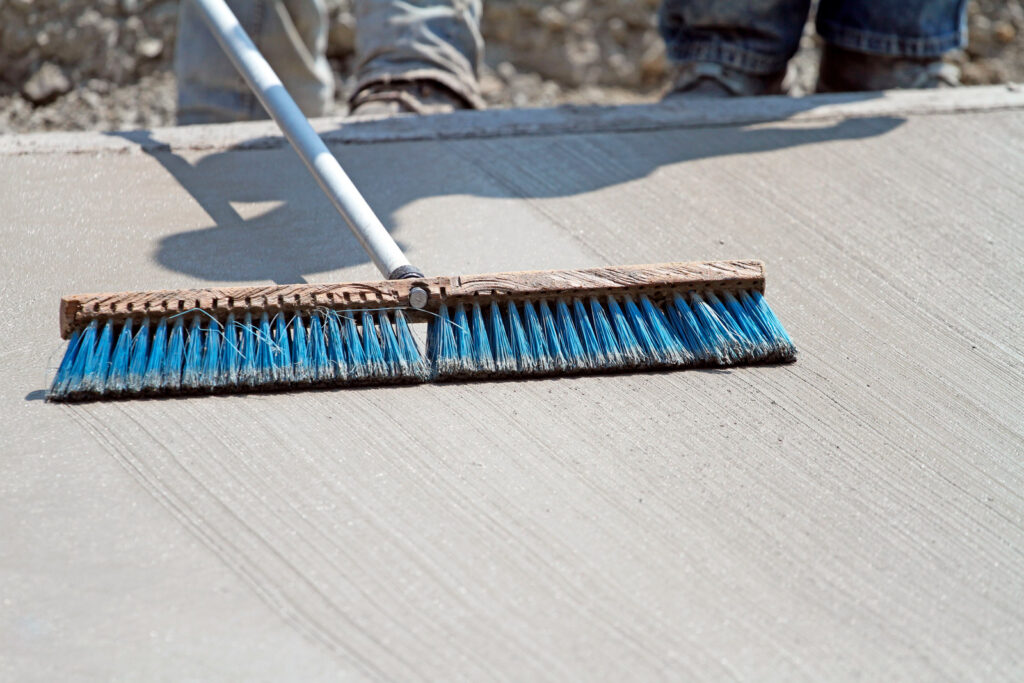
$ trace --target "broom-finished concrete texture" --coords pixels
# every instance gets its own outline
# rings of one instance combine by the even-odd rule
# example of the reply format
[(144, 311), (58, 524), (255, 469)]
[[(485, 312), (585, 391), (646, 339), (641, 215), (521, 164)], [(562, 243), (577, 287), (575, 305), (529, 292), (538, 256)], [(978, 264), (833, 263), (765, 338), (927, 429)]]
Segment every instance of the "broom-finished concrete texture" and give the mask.
[(602, 110), (485, 113), (363, 123), (317, 122), (354, 178), (417, 263), (434, 274), (738, 257), (768, 262), (768, 296), (801, 350), (794, 366), (60, 406), (41, 400), (64, 345), (57, 335), (57, 301), (62, 293), (254, 282), (372, 278), (375, 274), (289, 148), (263, 123), (115, 135), (50, 135), (0, 139), (0, 249), (3, 351), (0, 355), (0, 680), (124, 679), (889, 680), (1021, 680), (1024, 663), (1024, 94), (1004, 87), (960, 92), (747, 101)]

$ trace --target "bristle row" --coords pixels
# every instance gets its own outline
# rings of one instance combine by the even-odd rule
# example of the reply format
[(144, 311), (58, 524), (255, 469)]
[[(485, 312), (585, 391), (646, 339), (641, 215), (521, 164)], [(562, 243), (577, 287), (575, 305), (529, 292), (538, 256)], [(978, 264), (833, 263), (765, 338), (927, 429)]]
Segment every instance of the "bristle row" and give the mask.
[(305, 316), (263, 315), (255, 320), (248, 313), (240, 320), (231, 314), (223, 324), (198, 312), (133, 323), (91, 322), (83, 331), (74, 333), (48, 395), (51, 400), (73, 400), (104, 396), (156, 395), (281, 388), (294, 386), (425, 381), (428, 377), (427, 366), (402, 312), (339, 312), (324, 309)]
[(228, 317), (223, 324), (198, 311), (136, 323), (93, 322), (73, 333), (48, 396), (51, 400), (75, 400), (106, 397), (257, 390), (299, 386), (407, 382), (464, 378), (564, 374), (620, 369), (727, 365), (792, 360), (797, 350), (759, 291), (704, 293), (680, 291), (666, 298), (619, 296), (479, 304), (442, 305), (427, 327), (426, 357), (421, 352), (403, 312), (318, 310), (309, 315)]
[(438, 316), (428, 325), (427, 354), (435, 378), (466, 378), (476, 376), (508, 376), (637, 368), (702, 366), (792, 360), (796, 350), (779, 321), (758, 291), (710, 293), (679, 292), (664, 300), (654, 301), (649, 296), (563, 299), (488, 304), (486, 312), (479, 304), (458, 304), (451, 308), (442, 304)]

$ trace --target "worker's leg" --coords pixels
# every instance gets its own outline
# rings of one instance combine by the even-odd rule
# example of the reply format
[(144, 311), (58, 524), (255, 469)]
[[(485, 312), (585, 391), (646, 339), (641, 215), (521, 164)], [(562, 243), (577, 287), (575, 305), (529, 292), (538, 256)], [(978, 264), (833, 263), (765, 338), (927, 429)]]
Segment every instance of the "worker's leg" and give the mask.
[[(326, 12), (323, 0), (227, 0), (243, 27), (279, 76), (289, 92), (307, 116), (323, 115), (333, 98), (333, 77), (325, 56), (327, 36)], [(266, 118), (265, 112), (214, 38), (191, 2), (182, 2), (174, 62), (178, 88), (178, 122), (184, 124), (222, 122)]]
[(676, 91), (701, 93), (705, 85), (711, 86), (707, 94), (713, 94), (716, 87), (722, 94), (753, 95), (781, 92), (781, 83), (789, 60), (797, 50), (801, 34), (808, 15), (810, 0), (663, 0), (659, 17), (661, 33), (665, 41), (668, 55), (677, 70), (674, 87)]
[(416, 100), (450, 100), (454, 107), (483, 108), (477, 77), (483, 50), (483, 42), (479, 26), (482, 5), (481, 0), (353, 0), (356, 19), (356, 61), (357, 83), (351, 102), (362, 113), (369, 102), (382, 102), (390, 98), (406, 110), (416, 111)]
[(823, 91), (860, 90), (956, 85), (958, 77), (955, 67), (944, 65), (941, 59), (943, 53), (966, 45), (966, 0), (905, 0), (880, 2), (876, 0), (821, 0), (817, 15), (817, 30), (826, 42), (818, 88)]

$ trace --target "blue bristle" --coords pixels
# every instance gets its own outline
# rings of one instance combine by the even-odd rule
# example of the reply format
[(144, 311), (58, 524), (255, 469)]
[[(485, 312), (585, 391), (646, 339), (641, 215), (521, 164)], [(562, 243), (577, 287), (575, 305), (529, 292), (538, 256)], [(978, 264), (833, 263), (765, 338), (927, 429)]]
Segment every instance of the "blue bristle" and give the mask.
[(513, 372), (517, 370), (517, 364), (500, 309), (497, 303), (491, 302), (487, 326), (488, 334), (490, 339), (495, 371), (502, 373)]
[(471, 329), (473, 345), (472, 352), (476, 370), (489, 373), (495, 370), (494, 361), (483, 315), (479, 303), (474, 302), (472, 306), (472, 314)]
[(705, 363), (713, 362), (715, 358), (714, 350), (710, 347), (702, 334), (699, 321), (689, 304), (681, 294), (676, 294), (668, 308), (670, 322), (678, 337), (694, 358), (696, 362)]
[(345, 357), (345, 341), (338, 311), (328, 310), (326, 314), (326, 345), (328, 360), (333, 370), (336, 379), (343, 380), (348, 377), (348, 364)]
[(474, 347), (474, 339), (471, 325), (464, 305), (460, 303), (456, 305), (452, 322), (452, 327), (457, 349), (457, 357), (460, 372), (470, 372), (477, 369), (477, 362)]
[(569, 368), (584, 368), (591, 367), (574, 324), (566, 301), (560, 298), (556, 303), (557, 316), (556, 321), (559, 338), (563, 354)]
[(108, 319), (105, 324), (97, 342), (86, 364), (84, 381), (82, 387), (83, 391), (99, 393), (104, 392), (110, 367), (110, 357), (113, 345), (113, 322)]
[(515, 303), (510, 301), (507, 305), (507, 327), (509, 342), (518, 370), (525, 373), (536, 369), (537, 363), (533, 355), (526, 331)]
[(107, 378), (106, 389), (107, 393), (116, 394), (121, 393), (127, 389), (128, 368), (131, 355), (132, 337), (132, 320), (129, 318), (124, 321), (111, 357), (110, 371)]
[(623, 303), (625, 307), (626, 319), (631, 327), (642, 350), (646, 363), (654, 365), (660, 363), (663, 359), (652, 332), (645, 317), (631, 297), (627, 295), (623, 297)]
[(219, 365), (219, 376), (220, 384), (224, 386), (236, 386), (239, 381), (239, 369), (242, 361), (241, 336), (241, 328), (233, 313), (229, 313), (225, 325), (221, 351), (221, 359)]
[(389, 316), (387, 312), (382, 311), (377, 314), (379, 325), (381, 344), (384, 361), (390, 376), (400, 377), (407, 374), (407, 369), (405, 361), (399, 349), (398, 340), (396, 336)]
[(301, 315), (295, 315), (291, 322), (293, 330), (292, 359), (292, 381), (296, 383), (305, 383), (312, 379), (311, 363), (309, 353), (308, 335), (306, 325)]
[(220, 325), (216, 320), (207, 319), (204, 337), (203, 357), (201, 363), (201, 386), (208, 389), (216, 388), (219, 384), (221, 379), (219, 366), (221, 351), (222, 334)]
[(162, 387), (163, 374), (163, 365), (167, 347), (167, 317), (162, 317), (159, 321), (150, 343), (150, 349), (142, 384), (145, 391), (154, 391)]
[(240, 326), (241, 338), (241, 360), (238, 375), (239, 383), (245, 386), (257, 386), (259, 378), (257, 370), (258, 340), (257, 328), (253, 324), (251, 313), (247, 311)]
[(291, 350), (287, 321), (283, 313), (278, 312), (273, 319), (273, 347), (272, 360), (278, 380), (283, 383), (288, 383), (292, 381)]
[(161, 370), (161, 388), (173, 391), (180, 389), (182, 369), (185, 347), (184, 316), (178, 315), (172, 318), (170, 333)]
[(150, 329), (149, 317), (144, 317), (136, 334), (132, 345), (127, 384), (128, 391), (139, 392), (142, 388), (146, 368), (148, 361)]
[(541, 326), (544, 330), (544, 339), (548, 346), (548, 353), (551, 357), (551, 366), (553, 370), (561, 371), (568, 367), (568, 361), (565, 356), (565, 351), (562, 345), (562, 341), (558, 337), (558, 324), (553, 313), (546, 299), (542, 299), (538, 307), (541, 314)]
[(436, 318), (431, 319), (428, 325), (428, 352), (435, 374), (443, 376), (452, 374), (458, 371), (460, 365), (457, 346), (447, 306), (443, 302), (440, 307)]
[(714, 311), (702, 297), (699, 293), (693, 292), (690, 298), (690, 306), (698, 320), (703, 337), (708, 345), (713, 351), (716, 362), (722, 365), (726, 365), (735, 357), (740, 357), (742, 352), (737, 342), (732, 336)]
[(57, 398), (65, 396), (70, 379), (72, 369), (80, 347), (81, 333), (79, 330), (74, 330), (71, 335), (63, 357), (53, 381), (48, 395)]
[(589, 309), (599, 347), (606, 360), (607, 367), (620, 367), (633, 364), (632, 359), (628, 359), (623, 353), (604, 306), (596, 297), (589, 297)]
[(202, 384), (202, 365), (205, 336), (202, 332), (200, 314), (194, 314), (188, 329), (184, 366), (181, 375), (182, 386), (189, 389), (198, 389)]
[(736, 347), (735, 360), (738, 361), (747, 359), (756, 360), (763, 358), (768, 350), (760, 341), (760, 336), (751, 337), (747, 329), (732, 313), (723, 301), (713, 292), (706, 292), (704, 298), (716, 313), (718, 317), (728, 329)]
[(744, 308), (760, 328), (762, 332), (772, 345), (774, 350), (774, 354), (787, 358), (791, 357), (796, 353), (792, 342), (773, 312), (767, 304), (760, 292), (755, 290), (752, 292), (740, 291), (739, 299)]
[(607, 299), (609, 316), (618, 342), (621, 355), (626, 365), (642, 365), (646, 364), (641, 346), (619, 304), (611, 295)]
[(724, 303), (729, 313), (738, 326), (742, 328), (746, 337), (756, 349), (756, 358), (761, 359), (767, 357), (773, 350), (772, 344), (742, 305), (731, 292), (725, 291), (723, 295)]
[(608, 361), (601, 347), (586, 308), (579, 298), (573, 300), (573, 312), (575, 324), (580, 336), (580, 339), (590, 367), (598, 368), (607, 366)]
[(363, 342), (360, 337), (353, 312), (346, 312), (342, 314), (343, 334), (347, 356), (349, 376), (355, 379), (366, 378), (370, 373), (364, 349)]
[(400, 353), (404, 359), (412, 376), (425, 379), (428, 374), (428, 370), (408, 323), (404, 313), (399, 310), (395, 310), (394, 315)]
[(311, 368), (311, 375), (314, 382), (322, 382), (332, 379), (334, 373), (327, 356), (326, 343), (321, 315), (317, 310), (310, 315), (309, 338), (309, 353)]
[(361, 322), (364, 354), (368, 375), (372, 377), (388, 377), (388, 371), (373, 315), (370, 311), (362, 311)]
[(642, 295), (640, 305), (659, 352), (665, 361), (673, 365), (678, 365), (692, 362), (693, 357), (686, 347), (673, 330), (664, 312), (651, 301), (649, 297)]
[(92, 320), (86, 327), (79, 341), (78, 348), (70, 373), (66, 389), (67, 394), (74, 395), (84, 390), (87, 376), (86, 372), (94, 353), (98, 324), (97, 320)]
[(540, 321), (535, 308), (532, 302), (528, 301), (523, 303), (523, 316), (525, 320), (525, 327), (527, 338), (537, 371), (546, 373), (552, 369), (554, 361), (545, 336), (544, 328)]
[(274, 352), (274, 342), (272, 336), (269, 316), (265, 311), (261, 315), (257, 332), (255, 366), (256, 364), (257, 382), (261, 384), (275, 384), (279, 379), (273, 358)]
[(750, 295), (761, 314), (773, 331), (781, 349), (786, 355), (791, 355), (796, 353), (795, 347), (791, 339), (772, 309), (759, 291), (753, 290)]

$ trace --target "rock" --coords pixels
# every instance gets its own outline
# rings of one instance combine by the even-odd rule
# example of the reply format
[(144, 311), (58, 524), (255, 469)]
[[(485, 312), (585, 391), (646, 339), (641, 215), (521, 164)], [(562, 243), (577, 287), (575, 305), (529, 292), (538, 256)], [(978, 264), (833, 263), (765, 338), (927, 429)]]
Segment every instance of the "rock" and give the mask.
[(1016, 31), (1012, 23), (1005, 21), (997, 21), (993, 27), (993, 34), (997, 41), (1004, 44), (1012, 42), (1016, 35)]
[(148, 37), (138, 41), (135, 47), (135, 52), (140, 56), (149, 59), (153, 59), (159, 56), (162, 52), (164, 46), (162, 41), (156, 38)]
[(22, 94), (31, 102), (36, 105), (42, 105), (54, 100), (71, 89), (71, 83), (58, 66), (47, 61), (26, 81), (22, 88)]

